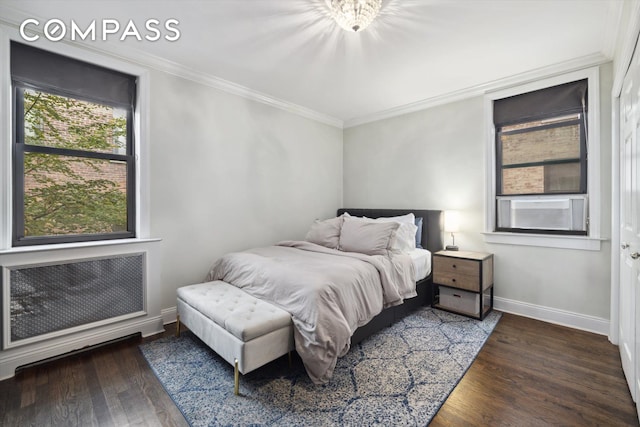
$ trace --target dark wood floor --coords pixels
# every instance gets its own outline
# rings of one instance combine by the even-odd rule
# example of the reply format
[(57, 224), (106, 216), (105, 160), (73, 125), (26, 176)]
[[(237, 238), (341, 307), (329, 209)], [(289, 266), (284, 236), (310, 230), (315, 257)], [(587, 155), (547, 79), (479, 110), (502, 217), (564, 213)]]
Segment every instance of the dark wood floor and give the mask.
[(133, 426), (189, 426), (184, 418), (153, 373), (138, 348), (139, 343), (175, 332), (174, 325), (168, 325), (166, 333), (144, 340), (136, 337), (21, 370), (12, 378), (0, 382), (0, 426)]
[(507, 425), (512, 426), (551, 425), (574, 426), (638, 426), (638, 420), (636, 410), (623, 375), (618, 348), (610, 343), (606, 337), (513, 315), (505, 314), (479, 354), (476, 360), (432, 421), (432, 426), (490, 426)]
[[(563, 425), (638, 426), (637, 415), (623, 376), (617, 348), (609, 343), (605, 337), (516, 316), (505, 314), (472, 366), (433, 420), (432, 426)], [(187, 424), (150, 369), (137, 347), (141, 340), (134, 338), (22, 370), (14, 378), (0, 382), (0, 426), (90, 425), (107, 426), (141, 425), (158, 426), (183, 426)], [(168, 325), (165, 335), (173, 333), (173, 325)]]

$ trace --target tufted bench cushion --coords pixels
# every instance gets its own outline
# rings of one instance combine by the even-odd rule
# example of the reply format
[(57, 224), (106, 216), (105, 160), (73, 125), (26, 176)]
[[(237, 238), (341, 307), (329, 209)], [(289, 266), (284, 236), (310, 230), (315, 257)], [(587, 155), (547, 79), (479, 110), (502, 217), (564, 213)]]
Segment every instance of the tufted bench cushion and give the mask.
[(181, 287), (177, 291), (177, 323), (176, 332), (179, 337), (181, 323), (187, 326), (189, 330), (225, 360), (234, 366), (234, 392), (239, 395), (239, 373), (246, 374), (288, 353), (295, 348), (292, 319), (289, 313), (267, 302), (258, 299), (238, 288), (223, 281), (214, 281)]
[(208, 318), (242, 341), (248, 341), (291, 324), (291, 317), (289, 313), (268, 303), (254, 297), (234, 286), (222, 281), (215, 281), (206, 283), (185, 286), (178, 289), (178, 297)]

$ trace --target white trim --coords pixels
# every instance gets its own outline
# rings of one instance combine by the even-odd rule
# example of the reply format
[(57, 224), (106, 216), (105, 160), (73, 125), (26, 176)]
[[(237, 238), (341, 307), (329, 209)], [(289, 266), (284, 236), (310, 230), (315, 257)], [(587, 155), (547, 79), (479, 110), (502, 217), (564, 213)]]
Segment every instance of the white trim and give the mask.
[(560, 75), (566, 73), (600, 65), (610, 61), (608, 57), (601, 54), (594, 54), (517, 74), (501, 79), (444, 94), (361, 117), (351, 119), (344, 121), (344, 129), (380, 120), (415, 112), (438, 106), (482, 95), (488, 92), (542, 79)]
[(87, 242), (70, 244), (50, 245), (35, 247), (21, 247), (14, 250), (0, 252), (0, 266), (10, 266), (26, 264), (35, 264), (67, 262), (89, 258), (102, 257), (110, 257), (122, 255), (128, 255), (143, 251), (149, 251), (160, 246), (158, 244), (162, 239), (124, 239), (120, 241), (115, 240), (95, 242)]
[(619, 288), (620, 282), (620, 254), (618, 249), (620, 244), (620, 187), (619, 182), (620, 174), (619, 153), (620, 147), (620, 100), (624, 79), (630, 63), (640, 35), (640, 2), (631, 2), (632, 11), (629, 15), (631, 19), (627, 27), (620, 32), (621, 47), (614, 62), (612, 93), (612, 209), (611, 231), (612, 239), (611, 262), (611, 292), (610, 303), (611, 323), (609, 335), (609, 340), (614, 344), (619, 345), (619, 304), (620, 292)]
[[(342, 129), (344, 124), (343, 120), (334, 117), (308, 108), (235, 83), (191, 68), (175, 62), (150, 54), (143, 50), (120, 44), (116, 46), (104, 43), (98, 48), (88, 42), (82, 41), (71, 42), (68, 35), (65, 40), (55, 43), (59, 45), (67, 45), (82, 46), (83, 48), (129, 61), (199, 83), (229, 93), (264, 104), (325, 124)], [(42, 17), (33, 16), (7, 6), (0, 6), (0, 22), (16, 28), (27, 18), (33, 18), (45, 21)], [(41, 37), (36, 44), (45, 38)], [(21, 37), (18, 41), (25, 42)]]
[(602, 40), (602, 53), (609, 58), (613, 58), (615, 54), (615, 50), (618, 39), (618, 31), (622, 19), (624, 6), (623, 2), (612, 0), (608, 0), (609, 4), (606, 17), (605, 33)]
[(612, 98), (612, 149), (611, 174), (612, 178), (611, 191), (611, 284), (610, 310), (611, 322), (610, 326), (609, 337), (610, 342), (616, 345), (619, 343), (619, 306), (620, 284), (620, 252), (618, 249), (620, 246), (620, 185), (619, 181), (620, 175), (620, 146), (619, 139), (620, 135), (619, 131), (620, 127), (620, 99), (618, 95)]
[[(486, 242), (538, 246), (545, 246), (559, 248), (591, 250), (600, 250), (600, 240), (601, 214), (600, 201), (601, 197), (600, 182), (601, 177), (600, 170), (600, 78), (599, 67), (591, 67), (558, 75), (487, 93), (484, 98), (485, 107), (486, 151), (485, 222), (485, 231), (483, 235)], [(496, 218), (495, 207), (495, 127), (493, 123), (493, 100), (504, 98), (528, 92), (542, 89), (587, 78), (589, 91), (588, 104), (588, 134), (587, 147), (589, 167), (587, 182), (589, 222), (589, 233), (587, 237), (545, 235), (514, 233), (498, 233), (493, 231)]]
[(640, 34), (640, 1), (636, 1), (626, 3), (631, 5), (632, 9), (628, 15), (631, 17), (628, 26), (620, 34), (621, 42), (621, 47), (614, 61), (614, 66), (612, 91), (613, 97), (619, 97), (622, 91), (623, 81), (632, 58), (633, 53), (636, 47), (636, 43)]
[(109, 246), (127, 245), (145, 243), (158, 242), (162, 240), (158, 238), (140, 239), (131, 238), (133, 239), (122, 239), (106, 240), (83, 242), (57, 244), (15, 247), (10, 249), (0, 250), (0, 255), (20, 254), (37, 252), (63, 250), (82, 248), (82, 249)]
[(571, 249), (593, 251), (599, 251), (601, 247), (601, 242), (607, 239), (593, 238), (582, 236), (570, 236), (539, 234), (518, 233), (498, 232), (483, 232), (485, 243), (502, 244), (556, 248)]
[(300, 116), (341, 129), (344, 127), (344, 121), (334, 117), (291, 102), (286, 101), (258, 91), (209, 74), (194, 70), (179, 64), (156, 58), (157, 65), (151, 64), (147, 55), (142, 56), (140, 62), (145, 61), (146, 64), (157, 69), (182, 78), (232, 94), (295, 114)]
[(161, 314), (163, 321), (163, 325), (166, 325), (171, 323), (175, 323), (177, 319), (177, 308), (178, 307), (175, 306), (167, 308), (161, 310)]
[(150, 198), (151, 176), (151, 164), (150, 159), (151, 155), (150, 144), (150, 112), (151, 108), (150, 99), (150, 77), (149, 72), (145, 70), (138, 72), (136, 104), (134, 118), (134, 138), (136, 158), (136, 165), (135, 169), (136, 177), (136, 228), (137, 238), (142, 239), (150, 238), (150, 220), (151, 202)]
[(85, 332), (78, 336), (70, 336), (56, 340), (45, 347), (35, 348), (29, 346), (11, 351), (0, 352), (0, 380), (13, 377), (17, 367), (60, 355), (89, 346), (98, 344), (140, 332), (142, 336), (146, 337), (164, 332), (161, 316), (154, 316), (128, 322), (124, 324), (100, 329), (89, 333)]
[(494, 297), (494, 308), (497, 310), (530, 318), (594, 333), (602, 335), (607, 335), (610, 327), (608, 319), (585, 315), (564, 310), (527, 303), (499, 297)]
[(12, 230), (12, 191), (6, 191), (12, 189), (12, 133), (11, 118), (13, 115), (13, 109), (11, 101), (10, 53), (9, 44), (10, 37), (4, 29), (0, 26), (0, 113), (0, 147), (0, 187), (2, 191), (0, 198), (0, 212), (2, 219), (0, 219), (0, 248), (6, 248), (11, 246)]

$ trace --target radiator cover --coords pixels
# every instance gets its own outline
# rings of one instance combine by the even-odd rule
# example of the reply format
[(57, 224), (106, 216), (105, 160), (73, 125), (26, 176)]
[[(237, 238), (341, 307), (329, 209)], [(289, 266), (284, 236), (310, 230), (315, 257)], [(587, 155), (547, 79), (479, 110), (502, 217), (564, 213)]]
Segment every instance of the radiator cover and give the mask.
[[(117, 321), (134, 316), (145, 314), (145, 253), (136, 253), (108, 257), (68, 261), (51, 264), (25, 265), (5, 267), (4, 277), (3, 320), (5, 326), (4, 349)], [(5, 321), (9, 324), (8, 332)]]

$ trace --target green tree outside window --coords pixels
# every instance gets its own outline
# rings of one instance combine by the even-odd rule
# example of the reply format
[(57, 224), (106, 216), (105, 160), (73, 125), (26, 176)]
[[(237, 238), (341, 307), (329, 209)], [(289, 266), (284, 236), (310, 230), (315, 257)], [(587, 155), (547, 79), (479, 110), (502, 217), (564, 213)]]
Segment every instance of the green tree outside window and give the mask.
[(73, 150), (73, 156), (67, 151), (46, 153), (26, 152), (24, 156), (24, 236), (42, 236), (122, 232), (127, 229), (127, 167), (124, 161), (84, 157), (82, 152), (92, 152), (126, 154), (127, 117), (125, 111), (103, 105), (34, 90), (24, 90), (24, 143), (28, 145)]

